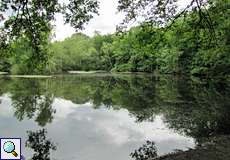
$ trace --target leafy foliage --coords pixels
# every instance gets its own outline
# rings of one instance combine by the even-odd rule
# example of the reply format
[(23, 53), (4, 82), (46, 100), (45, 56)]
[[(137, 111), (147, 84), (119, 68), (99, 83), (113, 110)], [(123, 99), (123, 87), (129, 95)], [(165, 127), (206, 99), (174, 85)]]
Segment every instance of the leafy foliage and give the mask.
[(47, 130), (45, 129), (40, 129), (42, 130), (34, 131), (28, 131), (28, 138), (26, 142), (26, 147), (33, 149), (35, 153), (34, 153), (32, 158), (30, 159), (32, 160), (36, 160), (40, 159), (45, 160), (51, 160), (50, 153), (52, 150), (56, 150), (57, 148), (52, 142), (51, 140), (47, 139)]
[[(125, 13), (126, 15), (125, 20), (124, 18), (123, 24), (129, 23), (131, 21), (135, 21), (140, 19), (144, 19), (145, 21), (154, 25), (161, 26), (166, 26), (166, 30), (180, 18), (182, 17), (186, 17), (187, 13), (191, 11), (196, 12), (199, 17), (199, 21), (195, 24), (197, 25), (201, 25), (205, 24), (209, 30), (209, 31), (213, 31), (213, 23), (209, 13), (208, 7), (215, 5), (216, 0), (191, 0), (187, 1), (187, 5), (186, 2), (183, 7), (179, 5), (181, 1), (178, 4), (178, 0), (119, 0), (118, 3), (119, 3), (118, 10)], [(121, 28), (122, 30), (122, 26), (120, 26)]]
[(131, 153), (130, 155), (133, 159), (138, 160), (149, 160), (147, 159), (157, 157), (157, 150), (154, 142), (148, 141), (147, 140), (146, 144), (145, 144), (138, 149)]
[[(215, 27), (215, 39), (209, 39), (210, 34), (206, 34), (207, 27), (204, 23), (201, 28), (197, 24), (200, 19), (198, 14), (194, 11), (192, 11), (186, 14), (186, 21), (182, 18), (178, 18), (170, 28), (166, 31), (163, 29), (146, 22), (125, 32), (111, 35), (101, 35), (97, 33), (91, 38), (82, 39), (81, 37), (87, 37), (81, 34), (76, 34), (62, 42), (55, 42), (51, 47), (54, 53), (54, 58), (59, 60), (62, 59), (62, 68), (59, 61), (55, 61), (57, 70), (65, 71), (68, 70), (100, 70), (124, 72), (149, 72), (172, 73), (187, 73), (195, 75), (204, 75), (208, 76), (219, 75), (223, 76), (230, 73), (229, 67), (230, 63), (229, 51), (229, 30), (230, 26), (229, 22), (229, 9), (226, 5), (226, 0), (221, 1), (215, 2), (215, 6), (210, 6), (208, 12), (213, 21), (213, 27)], [(223, 10), (225, 12), (219, 12)]]
[(65, 22), (70, 24), (77, 29), (82, 29), (84, 24), (92, 18), (94, 14), (97, 14), (98, 2), (95, 0), (72, 0), (66, 5), (61, 4), (56, 0), (41, 1), (35, 0), (1, 0), (0, 5), (0, 14), (1, 20), (5, 24), (0, 28), (1, 32), (0, 37), (0, 49), (5, 48), (5, 46), (10, 45), (13, 43), (18, 43), (18, 40), (21, 41), (21, 38), (27, 39), (27, 44), (30, 46), (31, 50), (28, 63), (27, 64), (29, 69), (33, 69), (36, 70), (32, 72), (42, 71), (46, 66), (48, 61), (47, 56), (47, 47), (53, 26), (52, 28), (51, 22), (55, 19), (55, 13), (63, 13), (65, 18)]

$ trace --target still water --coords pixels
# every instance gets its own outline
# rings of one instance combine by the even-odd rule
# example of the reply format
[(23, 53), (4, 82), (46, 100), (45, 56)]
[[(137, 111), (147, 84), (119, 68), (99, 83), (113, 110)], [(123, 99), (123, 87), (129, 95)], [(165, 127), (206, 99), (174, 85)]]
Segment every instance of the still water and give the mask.
[(74, 160), (132, 160), (130, 154), (148, 141), (154, 142), (156, 150), (156, 155), (161, 156), (179, 150), (185, 151), (191, 148), (194, 148), (206, 141), (210, 136), (227, 135), (230, 133), (229, 127), (230, 125), (230, 90), (229, 83), (218, 83), (210, 81), (201, 81), (197, 79), (192, 79), (184, 77), (141, 75), (117, 75), (99, 74), (97, 75), (70, 75), (56, 76), (52, 78), (14, 78), (0, 77), (0, 137), (18, 137), (22, 138), (22, 152), (26, 159), (55, 160), (73, 159)]

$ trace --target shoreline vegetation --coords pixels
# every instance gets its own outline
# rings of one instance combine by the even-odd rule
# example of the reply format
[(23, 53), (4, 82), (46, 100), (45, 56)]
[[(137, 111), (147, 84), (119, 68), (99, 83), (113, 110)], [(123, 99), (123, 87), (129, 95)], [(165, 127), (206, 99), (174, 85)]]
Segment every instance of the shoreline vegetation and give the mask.
[(11, 74), (7, 72), (0, 72), (0, 79), (1, 77), (18, 78), (26, 78), (30, 79), (37, 78), (41, 79), (62, 77), (65, 76), (71, 76), (96, 77), (111, 77), (109, 76), (115, 77), (119, 76), (117, 77), (135, 76), (140, 76), (149, 77), (149, 76), (157, 78), (156, 79), (156, 80), (161, 77), (182, 77), (190, 79), (195, 82), (200, 83), (206, 83), (206, 81), (211, 81), (215, 83), (223, 82), (224, 83), (230, 83), (230, 76), (218, 76), (220, 75), (210, 77), (202, 76), (197, 76), (186, 74), (166, 74), (158, 73), (138, 72), (117, 72), (113, 71), (113, 72), (104, 71), (100, 70), (101, 71), (69, 71), (61, 73), (51, 74), (45, 74), (29, 75), (31, 74), (25, 75), (26, 74), (22, 75)]
[[(47, 76), (58, 75), (62, 75), (69, 74), (67, 75), (84, 74), (107, 74), (105, 73), (114, 74), (138, 74), (155, 75), (177, 75), (190, 76), (199, 78), (200, 77), (205, 77), (201, 75), (195, 76), (197, 75), (195, 75), (184, 73), (161, 73), (156, 71), (154, 72), (141, 72), (123, 71), (115, 71), (97, 70), (86, 70), (88, 71), (82, 70), (69, 70), (71, 71), (66, 71), (54, 73), (50, 73), (36, 74), (13, 74), (9, 72), (1, 72), (0, 70), (0, 75), (17, 76)], [(215, 75), (217, 76), (212, 76), (215, 77), (225, 77), (221, 75)], [(225, 76), (226, 77), (230, 77), (230, 75), (225, 75)]]

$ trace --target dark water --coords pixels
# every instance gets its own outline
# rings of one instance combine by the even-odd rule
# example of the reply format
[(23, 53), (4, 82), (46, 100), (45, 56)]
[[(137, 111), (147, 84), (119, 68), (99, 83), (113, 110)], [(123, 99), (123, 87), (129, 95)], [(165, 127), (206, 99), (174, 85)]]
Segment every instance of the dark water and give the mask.
[(108, 75), (94, 75), (68, 76), (69, 75), (52, 78), (35, 79), (29, 78), (12, 78), (0, 77), (0, 137), (21, 137), (23, 142), (22, 148), (24, 156), (28, 159), (35, 159), (46, 160), (50, 159), (59, 160), (69, 159), (78, 160), (129, 160), (134, 159), (129, 155), (148, 141), (154, 142), (155, 152), (154, 154), (160, 156), (178, 150), (186, 151), (190, 148), (195, 148), (208, 141), (209, 137), (224, 135), (228, 135), (230, 131), (230, 83), (226, 82), (217, 83), (212, 81), (202, 81), (188, 78), (168, 76), (159, 76), (161, 77), (138, 75), (118, 75), (114, 76)]

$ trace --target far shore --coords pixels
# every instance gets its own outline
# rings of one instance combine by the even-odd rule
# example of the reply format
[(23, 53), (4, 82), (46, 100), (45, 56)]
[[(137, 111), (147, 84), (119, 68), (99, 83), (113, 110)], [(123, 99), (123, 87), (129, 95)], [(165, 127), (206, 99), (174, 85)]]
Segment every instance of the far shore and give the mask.
[[(61, 73), (56, 73), (36, 75), (31, 74), (25, 75), (21, 75), (11, 74), (8, 72), (1, 72), (0, 70), (0, 76), (3, 77), (20, 78), (50, 78), (66, 75), (82, 75), (86, 76), (103, 75), (101, 76), (108, 75), (145, 75), (152, 75), (156, 76), (165, 75), (175, 75), (186, 76), (190, 76), (196, 78), (210, 78), (209, 76), (205, 77), (206, 76), (196, 76), (188, 74), (170, 74), (154, 72), (155, 73), (141, 72), (131, 72), (125, 71), (127, 72), (108, 71), (101, 70), (85, 71), (77, 71), (72, 70), (74, 71), (68, 71)], [(225, 78), (223, 79), (230, 81), (230, 75), (227, 75), (223, 76), (213, 76), (212, 79), (216, 80)]]
[(109, 73), (106, 71), (101, 70), (97, 70), (95, 71), (67, 71), (67, 73), (72, 74), (88, 74), (101, 73)]
[[(21, 75), (11, 74), (8, 72), (0, 72), (0, 76), (1, 75), (12, 77), (52, 77), (56, 75), (64, 74), (68, 73), (66, 74), (92, 74), (103, 73), (107, 74), (105, 73), (114, 74), (148, 74), (147, 72), (127, 72), (129, 71), (123, 72), (117, 72), (115, 71), (111, 72), (102, 70), (84, 71), (79, 71), (75, 70), (77, 71), (67, 71), (62, 73), (58, 73), (39, 75), (32, 75), (34, 74), (28, 75)], [(149, 73), (149, 74), (153, 74), (154, 73)]]
[(1, 75), (5, 77), (20, 78), (49, 78), (54, 76), (50, 75), (12, 75), (7, 72), (0, 72), (0, 77)]
[(4, 76), (15, 78), (50, 78), (54, 76), (50, 75), (6, 75)]
[(6, 75), (10, 73), (7, 72), (0, 72), (0, 75)]

